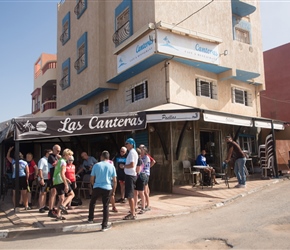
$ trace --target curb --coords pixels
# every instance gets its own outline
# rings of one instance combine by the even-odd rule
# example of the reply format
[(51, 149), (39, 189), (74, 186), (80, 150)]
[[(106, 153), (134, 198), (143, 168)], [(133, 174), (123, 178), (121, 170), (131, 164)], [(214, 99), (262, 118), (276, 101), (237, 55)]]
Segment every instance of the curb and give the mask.
[[(9, 238), (13, 238), (17, 236), (26, 235), (28, 236), (31, 235), (43, 233), (45, 234), (56, 233), (68, 233), (100, 231), (101, 229), (101, 223), (95, 223), (93, 224), (82, 224), (66, 226), (53, 228), (21, 228), (13, 230), (0, 230), (0, 239)], [(174, 217), (184, 215), (186, 215), (197, 212), (201, 210), (209, 209), (218, 208), (222, 207), (238, 199), (257, 192), (270, 186), (278, 183), (282, 181), (289, 180), (289, 178), (282, 178), (280, 179), (276, 179), (272, 182), (260, 187), (256, 188), (250, 190), (225, 200), (221, 202), (216, 203), (212, 205), (205, 205), (205, 206), (193, 209), (189, 208), (189, 211), (186, 211), (178, 213), (172, 213), (146, 218), (141, 218), (137, 220), (124, 221), (122, 220), (111, 222), (112, 226), (124, 223), (132, 223), (138, 221), (142, 221), (158, 219)]]

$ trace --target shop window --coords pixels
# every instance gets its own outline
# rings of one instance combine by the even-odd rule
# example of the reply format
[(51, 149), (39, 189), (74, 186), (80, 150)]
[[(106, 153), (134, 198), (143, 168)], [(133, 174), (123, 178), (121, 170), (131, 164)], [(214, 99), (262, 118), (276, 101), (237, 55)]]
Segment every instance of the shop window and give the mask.
[(99, 114), (101, 114), (105, 113), (109, 111), (109, 100), (107, 99), (99, 103)]
[(148, 98), (148, 84), (147, 80), (146, 80), (130, 88), (129, 93), (129, 100), (127, 97), (127, 101), (133, 103), (139, 100), (143, 99)]
[(87, 33), (86, 31), (78, 41), (77, 44), (77, 54), (78, 58), (75, 62), (74, 64), (74, 68), (76, 69), (78, 74), (82, 72), (87, 66), (87, 62), (88, 58), (87, 53)]
[(237, 88), (233, 87), (235, 88), (232, 88), (232, 99), (233, 103), (241, 104), (247, 106), (252, 106), (251, 94), (247, 91), (242, 89)]
[(70, 86), (70, 58), (66, 60), (62, 65), (62, 77), (60, 81), (60, 84), (59, 84), (62, 90), (63, 90)]
[(206, 80), (198, 78), (197, 80), (196, 78), (196, 94), (197, 96), (201, 96), (208, 97), (212, 99), (217, 99), (217, 86), (211, 81)]
[(62, 43), (63, 46), (70, 38), (70, 12), (68, 12), (66, 16), (63, 18), (62, 23), (62, 33), (60, 37), (60, 40)]

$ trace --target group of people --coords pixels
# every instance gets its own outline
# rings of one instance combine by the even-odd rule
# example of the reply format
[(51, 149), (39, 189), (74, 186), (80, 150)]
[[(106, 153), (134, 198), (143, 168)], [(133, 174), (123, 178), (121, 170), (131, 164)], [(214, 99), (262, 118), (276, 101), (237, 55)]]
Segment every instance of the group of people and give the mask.
[[(134, 139), (130, 138), (125, 141), (125, 146), (121, 147), (120, 153), (111, 161), (109, 151), (103, 151), (100, 157), (101, 161), (99, 162), (93, 157), (84, 152), (81, 155), (83, 162), (82, 166), (76, 171), (72, 149), (65, 148), (60, 155), (61, 148), (58, 144), (54, 145), (52, 149), (45, 149), (43, 157), (35, 164), (32, 153), (26, 154), (26, 160), (24, 160), (23, 155), (19, 152), (19, 190), (21, 190), (21, 200), (26, 210), (31, 210), (31, 193), (29, 197), (29, 187), (36, 179), (39, 185), (39, 212), (44, 213), (48, 210), (48, 216), (60, 220), (65, 220), (62, 214), (67, 214), (72, 200), (75, 196), (76, 182), (76, 177), (85, 174), (89, 174), (91, 187), (90, 196), (89, 214), (88, 219), (89, 223), (93, 223), (95, 203), (100, 196), (103, 204), (103, 215), (102, 230), (105, 231), (108, 229), (109, 204), (112, 203), (114, 213), (118, 211), (115, 205), (115, 193), (119, 181), (121, 197), (116, 202), (129, 203), (130, 211), (123, 219), (128, 220), (135, 219), (138, 211), (138, 200), (140, 197), (140, 215), (151, 209), (149, 197), (150, 190), (148, 185), (150, 173), (150, 168), (155, 164), (155, 160), (149, 155), (146, 147), (142, 144), (137, 149)], [(14, 184), (13, 193), (13, 202), (15, 202), (15, 159), (10, 156), (14, 147), (10, 147), (6, 157), (13, 167), (13, 173), (12, 180)], [(46, 204), (48, 191), (49, 193), (49, 198), (48, 207)], [(56, 197), (58, 197), (58, 201), (56, 206)]]

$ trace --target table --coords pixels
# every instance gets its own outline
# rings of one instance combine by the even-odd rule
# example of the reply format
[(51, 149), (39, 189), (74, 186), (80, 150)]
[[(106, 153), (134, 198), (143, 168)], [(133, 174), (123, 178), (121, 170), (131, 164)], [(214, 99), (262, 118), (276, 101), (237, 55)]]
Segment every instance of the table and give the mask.
[[(193, 168), (196, 169), (202, 170), (210, 168), (210, 166), (196, 165), (194, 165)], [(200, 172), (201, 176), (201, 180), (202, 188), (203, 190), (204, 178), (203, 180), (204, 177), (202, 172)], [(211, 182), (211, 188), (213, 186), (212, 179), (211, 177), (210, 184)]]

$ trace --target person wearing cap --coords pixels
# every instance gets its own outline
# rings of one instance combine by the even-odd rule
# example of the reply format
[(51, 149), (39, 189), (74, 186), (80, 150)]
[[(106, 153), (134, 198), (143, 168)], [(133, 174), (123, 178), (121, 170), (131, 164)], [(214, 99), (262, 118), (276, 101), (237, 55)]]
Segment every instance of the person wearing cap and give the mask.
[[(65, 176), (69, 185), (69, 190), (66, 196), (71, 195), (75, 196), (74, 192), (77, 187), (76, 183), (75, 166), (73, 163), (74, 161), (74, 157), (71, 155), (67, 161)], [(67, 196), (63, 204), (65, 208), (67, 205), (69, 210), (71, 207), (71, 201), (67, 202)]]
[(124, 171), (126, 175), (125, 178), (125, 198), (127, 198), (130, 206), (130, 213), (123, 218), (125, 220), (134, 220), (136, 217), (135, 206), (134, 195), (134, 191), (137, 178), (137, 174), (136, 169), (138, 161), (138, 155), (135, 148), (136, 148), (136, 144), (133, 138), (128, 138), (125, 143), (125, 145), (128, 151), (128, 155), (126, 159), (126, 162), (124, 167)]
[(226, 160), (223, 161), (226, 163), (227, 163), (231, 160), (231, 156), (234, 162), (234, 171), (236, 176), (238, 180), (238, 184), (234, 187), (239, 188), (245, 188), (246, 186), (246, 176), (245, 172), (246, 156), (245, 154), (237, 143), (234, 141), (233, 140), (231, 136), (226, 136), (225, 140), (227, 143), (228, 151)]

